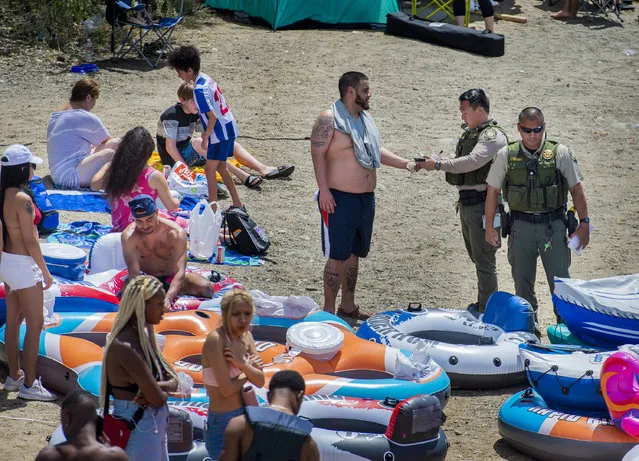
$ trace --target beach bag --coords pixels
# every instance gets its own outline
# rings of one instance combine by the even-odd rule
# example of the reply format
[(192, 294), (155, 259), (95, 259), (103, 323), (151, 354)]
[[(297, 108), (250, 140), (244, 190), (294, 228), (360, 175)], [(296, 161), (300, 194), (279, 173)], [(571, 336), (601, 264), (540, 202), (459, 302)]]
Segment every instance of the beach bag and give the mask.
[(231, 208), (225, 213), (223, 224), (223, 235), (224, 243), (231, 249), (239, 252), (244, 255), (251, 256), (264, 254), (271, 244), (270, 240), (264, 232), (249, 216), (242, 208)]
[(145, 409), (141, 407), (135, 412), (131, 420), (115, 417), (109, 413), (109, 400), (108, 396), (111, 395), (112, 388), (107, 378), (107, 396), (103, 413), (103, 433), (109, 440), (111, 446), (116, 446), (125, 449), (132, 431), (134, 430), (138, 422), (142, 419)]
[[(189, 228), (190, 252), (195, 258), (209, 260), (213, 254), (218, 240), (223, 219), (220, 207), (216, 202), (209, 203), (205, 200), (201, 200), (191, 211)], [(217, 211), (213, 211), (211, 205), (215, 205)]]
[(39, 235), (46, 235), (56, 231), (59, 225), (59, 212), (55, 208), (48, 195), (47, 190), (41, 178), (35, 175), (30, 181), (26, 192), (32, 197), (35, 205), (40, 211), (41, 216), (40, 221), (36, 223), (38, 229)]
[(194, 196), (204, 197), (208, 195), (208, 183), (205, 175), (197, 173), (189, 169), (187, 165), (182, 162), (178, 161), (174, 165), (167, 179), (168, 184), (170, 189), (177, 192), (183, 196), (188, 195), (196, 195)]

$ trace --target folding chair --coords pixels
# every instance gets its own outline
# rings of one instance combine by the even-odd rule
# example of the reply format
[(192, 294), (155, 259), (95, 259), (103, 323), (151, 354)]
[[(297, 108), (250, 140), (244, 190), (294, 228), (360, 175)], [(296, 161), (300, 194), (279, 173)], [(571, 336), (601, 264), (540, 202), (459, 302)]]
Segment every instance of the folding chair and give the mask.
[(624, 22), (620, 15), (620, 0), (579, 0), (579, 7), (578, 12), (583, 12), (588, 20), (592, 20), (595, 16), (608, 16), (608, 14), (612, 12), (616, 15), (620, 22)]
[[(162, 18), (152, 22), (145, 23), (145, 21), (133, 22), (129, 22), (130, 13), (135, 13), (144, 10), (146, 12), (145, 5), (131, 0), (114, 0), (116, 13), (118, 8), (123, 14), (113, 14), (109, 21), (112, 25), (111, 47), (115, 58), (122, 58), (135, 50), (146, 62), (152, 68), (156, 68), (162, 58), (173, 50), (170, 40), (177, 24), (182, 20), (183, 16), (184, 0), (180, 0), (180, 7), (177, 16)], [(159, 53), (157, 59), (153, 63), (145, 53), (144, 40), (151, 32), (160, 46)], [(124, 38), (120, 47), (117, 52), (115, 51), (114, 40), (114, 36), (116, 28), (122, 31)]]
[[(441, 11), (454, 22), (455, 18), (452, 7), (452, 0), (431, 0), (424, 6), (418, 8), (418, 0), (412, 0), (412, 8), (411, 13), (414, 18), (422, 12), (428, 11), (428, 14), (422, 19), (428, 20)], [(468, 27), (470, 20), (470, 0), (465, 0), (466, 4), (464, 22), (466, 27)]]

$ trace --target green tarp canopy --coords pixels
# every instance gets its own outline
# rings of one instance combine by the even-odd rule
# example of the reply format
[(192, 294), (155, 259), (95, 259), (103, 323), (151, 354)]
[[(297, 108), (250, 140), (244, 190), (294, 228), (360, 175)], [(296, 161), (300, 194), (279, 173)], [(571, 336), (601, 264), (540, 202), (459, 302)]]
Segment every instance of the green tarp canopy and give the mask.
[(206, 0), (206, 5), (212, 8), (240, 11), (252, 16), (263, 19), (273, 26), (274, 30), (307, 19), (329, 24), (386, 24), (386, 13), (399, 11), (397, 0)]

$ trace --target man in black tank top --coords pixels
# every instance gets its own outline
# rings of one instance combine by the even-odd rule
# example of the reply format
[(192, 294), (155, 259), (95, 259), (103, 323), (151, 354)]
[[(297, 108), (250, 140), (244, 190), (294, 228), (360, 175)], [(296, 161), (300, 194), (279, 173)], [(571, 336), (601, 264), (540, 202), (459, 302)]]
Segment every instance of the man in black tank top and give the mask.
[(218, 461), (249, 461), (266, 460), (293, 461), (319, 461), (319, 451), (317, 445), (310, 436), (313, 425), (310, 421), (297, 417), (305, 391), (305, 383), (300, 374), (289, 369), (275, 373), (270, 381), (268, 397), (269, 407), (246, 406), (246, 415), (237, 416), (230, 421), (225, 431), (223, 448)]

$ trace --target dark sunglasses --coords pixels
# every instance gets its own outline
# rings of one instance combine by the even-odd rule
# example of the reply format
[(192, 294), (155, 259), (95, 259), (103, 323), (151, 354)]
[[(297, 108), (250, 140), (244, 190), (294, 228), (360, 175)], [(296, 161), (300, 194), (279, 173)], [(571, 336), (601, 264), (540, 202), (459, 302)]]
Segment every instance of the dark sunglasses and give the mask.
[(474, 102), (480, 99), (480, 98), (484, 92), (482, 90), (476, 89), (472, 89), (464, 93), (460, 99), (460, 102), (465, 101)]
[(34, 171), (35, 171), (37, 166), (35, 166), (37, 165), (32, 163), (31, 166), (33, 170)]
[(545, 124), (543, 124), (535, 128), (530, 128), (524, 127), (520, 125), (519, 126), (522, 131), (527, 134), (533, 133), (537, 134), (544, 130), (545, 126)]

